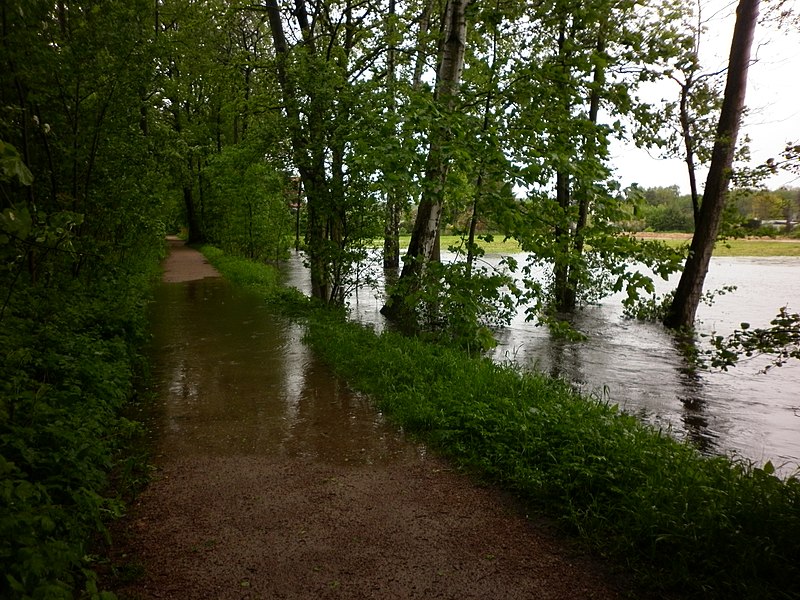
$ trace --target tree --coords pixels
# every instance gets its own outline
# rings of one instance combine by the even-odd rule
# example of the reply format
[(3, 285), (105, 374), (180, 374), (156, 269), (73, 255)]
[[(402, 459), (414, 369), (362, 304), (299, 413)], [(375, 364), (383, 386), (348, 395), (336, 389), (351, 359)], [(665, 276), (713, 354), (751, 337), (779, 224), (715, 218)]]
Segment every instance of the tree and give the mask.
[(666, 326), (677, 329), (693, 327), (696, 311), (702, 295), (702, 290), (726, 201), (737, 138), (744, 104), (751, 48), (758, 15), (759, 0), (740, 0), (738, 7), (730, 53), (726, 86), (709, 169), (698, 219), (688, 255), (680, 281), (664, 321)]
[[(418, 277), (428, 262), (434, 257), (439, 233), (439, 225), (444, 202), (444, 191), (451, 159), (447, 152), (446, 146), (452, 135), (449, 129), (449, 118), (455, 110), (463, 70), (466, 47), (467, 23), (466, 13), (469, 0), (448, 0), (444, 12), (441, 38), (442, 48), (438, 64), (434, 102), (441, 113), (441, 118), (432, 126), (428, 136), (428, 150), (422, 196), (399, 282), (401, 286)], [(389, 318), (401, 316), (404, 311), (404, 299), (395, 293), (381, 310)]]
[[(662, 277), (675, 267), (674, 256), (658, 244), (647, 244), (620, 232), (618, 224), (629, 220), (628, 210), (621, 198), (609, 162), (609, 142), (612, 137), (651, 137), (648, 108), (637, 100), (637, 86), (658, 76), (663, 64), (678, 52), (682, 38), (676, 24), (680, 10), (668, 5), (642, 7), (630, 2), (598, 1), (584, 4), (560, 3), (537, 17), (540, 33), (530, 33), (533, 46), (524, 64), (519, 64), (515, 72), (526, 74), (513, 83), (509, 145), (513, 154), (512, 162), (523, 166), (517, 173), (517, 185), (527, 192), (516, 218), (510, 222), (510, 232), (531, 255), (525, 268), (529, 313), (553, 322), (560, 311), (565, 313), (614, 291), (626, 289), (632, 299), (639, 288), (652, 289), (652, 281), (630, 265), (637, 260), (654, 266)], [(544, 271), (548, 279), (543, 283), (533, 275)], [(622, 123), (632, 122), (630, 129)]]
[(99, 596), (90, 548), (107, 533), (104, 523), (122, 508), (109, 474), (133, 428), (121, 415), (123, 405), (131, 396), (144, 338), (148, 283), (164, 247), (162, 168), (151, 149), (150, 113), (142, 105), (154, 82), (153, 4), (150, 0), (5, 0), (0, 5), (0, 302), (2, 373), (0, 377), (0, 449), (4, 493), (0, 493), (0, 598)]
[(349, 288), (358, 277), (358, 264), (367, 253), (366, 242), (380, 235), (379, 223), (376, 219), (377, 198), (369, 188), (375, 174), (366, 170), (363, 165), (371, 162), (354, 152), (364, 137), (356, 125), (369, 122), (375, 96), (376, 60), (386, 49), (380, 44), (386, 37), (379, 34), (377, 6), (348, 0), (307, 3), (298, 0), (290, 16), (274, 1), (266, 4), (275, 55), (274, 74), (281, 93), (288, 138), (291, 143), (291, 168), (299, 171), (307, 201), (308, 232), (306, 246), (311, 273), (312, 295), (326, 303), (342, 304)]
[(66, 271), (77, 277), (94, 265), (105, 265), (105, 258), (116, 257), (121, 267), (140, 254), (134, 249), (141, 235), (157, 235), (156, 219), (147, 218), (160, 212), (160, 198), (151, 192), (151, 175), (156, 167), (151, 157), (140, 157), (144, 134), (138, 126), (141, 104), (140, 90), (147, 87), (152, 77), (152, 22), (141, 17), (149, 12), (148, 2), (89, 2), (82, 4), (35, 2), (6, 2), (2, 3), (2, 60), (0, 137), (17, 147), (36, 179), (26, 188), (5, 187), (2, 199), (3, 207), (25, 208), (35, 228), (69, 220), (75, 252), (38, 247), (35, 237), (25, 244), (26, 267), (31, 281), (52, 281), (57, 272)]
[(686, 26), (691, 38), (691, 47), (684, 53), (679, 56), (673, 68), (668, 70), (667, 75), (679, 85), (680, 90), (676, 116), (672, 114), (677, 108), (672, 104), (666, 105), (664, 120), (668, 125), (674, 123), (674, 128), (667, 142), (668, 154), (682, 157), (686, 164), (689, 183), (693, 221), (695, 226), (699, 218), (700, 198), (697, 182), (697, 162), (704, 163), (709, 159), (712, 149), (715, 120), (718, 116), (721, 101), (718, 89), (718, 77), (721, 73), (701, 73), (700, 48), (704, 25), (702, 15), (702, 4), (698, 1), (696, 13), (696, 25), (687, 22)]

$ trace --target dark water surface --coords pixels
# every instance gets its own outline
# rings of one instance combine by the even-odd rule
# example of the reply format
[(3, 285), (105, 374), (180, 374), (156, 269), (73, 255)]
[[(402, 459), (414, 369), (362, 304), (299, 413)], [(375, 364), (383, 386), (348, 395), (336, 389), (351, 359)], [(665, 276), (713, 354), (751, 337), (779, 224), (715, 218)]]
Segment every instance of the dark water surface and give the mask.
[[(692, 440), (703, 452), (733, 455), (761, 464), (770, 459), (783, 475), (794, 472), (800, 462), (800, 364), (796, 361), (764, 374), (760, 372), (769, 362), (760, 358), (746, 361), (727, 372), (703, 372), (691, 376), (672, 334), (659, 324), (622, 319), (621, 295), (605, 299), (602, 305), (587, 308), (576, 317), (575, 326), (589, 337), (585, 342), (569, 342), (551, 337), (547, 329), (525, 322), (524, 315), (518, 315), (509, 327), (500, 332), (493, 358), (566, 378), (583, 392), (601, 397), (678, 438)], [(787, 305), (794, 311), (800, 310), (800, 259), (794, 257), (778, 258), (713, 258), (706, 284), (707, 291), (735, 284), (736, 292), (718, 297), (712, 306), (700, 306), (698, 332), (728, 334), (744, 322), (763, 328), (775, 316), (779, 307)], [(350, 298), (352, 317), (379, 330), (386, 326), (379, 312), (382, 302), (380, 292), (364, 290)], [(295, 257), (284, 266), (288, 283), (309, 293), (308, 276), (300, 257)], [(665, 293), (677, 285), (677, 276), (668, 282), (660, 282), (658, 293)], [(486, 256), (487, 262), (496, 264), (500, 257)], [(523, 265), (524, 255), (515, 257)]]
[[(620, 295), (605, 300), (602, 305), (587, 308), (578, 315), (575, 325), (589, 337), (585, 342), (571, 343), (552, 338), (545, 329), (533, 326), (519, 317), (499, 337), (495, 359), (510, 359), (519, 364), (566, 377), (585, 392), (602, 396), (646, 422), (668, 431), (677, 438), (689, 438), (704, 452), (738, 456), (761, 464), (770, 460), (785, 474), (791, 473), (800, 461), (800, 364), (796, 361), (762, 374), (769, 361), (764, 358), (745, 360), (727, 372), (707, 371), (690, 375), (673, 335), (660, 324), (633, 321), (622, 318), (622, 299)], [(800, 258), (713, 258), (706, 282), (705, 290), (716, 290), (728, 285), (738, 286), (735, 292), (717, 297), (711, 306), (703, 305), (699, 308), (697, 328), (700, 334), (729, 334), (744, 321), (755, 327), (766, 327), (782, 305), (800, 309)], [(670, 281), (660, 283), (658, 293), (666, 293), (677, 285), (677, 276)]]
[(270, 313), (263, 301), (247, 291), (238, 289), (221, 279), (211, 278), (191, 282), (159, 284), (152, 312), (152, 361), (159, 405), (152, 416), (160, 433), (158, 445), (173, 455), (284, 455), (338, 463), (379, 463), (423, 452), (402, 440), (394, 428), (388, 427), (365, 399), (352, 392), (311, 354), (301, 339), (301, 328)]

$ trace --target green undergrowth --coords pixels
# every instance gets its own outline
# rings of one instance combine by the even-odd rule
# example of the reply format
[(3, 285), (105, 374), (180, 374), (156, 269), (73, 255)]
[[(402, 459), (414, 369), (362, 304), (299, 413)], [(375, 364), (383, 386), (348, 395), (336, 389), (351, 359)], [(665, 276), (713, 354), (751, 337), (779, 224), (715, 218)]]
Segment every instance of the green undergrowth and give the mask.
[(250, 288), (261, 293), (273, 294), (279, 287), (279, 272), (274, 266), (264, 263), (248, 260), (229, 254), (214, 246), (204, 245), (199, 249), (212, 265), (220, 271), (224, 273), (227, 278), (238, 285)]
[(209, 262), (235, 284), (251, 289), (270, 301), (285, 314), (298, 316), (307, 313), (310, 309), (312, 304), (309, 299), (296, 289), (282, 286), (280, 273), (278, 269), (273, 265), (227, 254), (222, 250), (212, 245), (203, 245), (200, 249)]
[(140, 425), (123, 416), (124, 408), (135, 393), (134, 383), (146, 368), (139, 351), (147, 332), (146, 305), (150, 287), (149, 275), (107, 274), (89, 283), (67, 278), (47, 284), (16, 286), (0, 326), (0, 563), (0, 598), (36, 598), (111, 597), (97, 589), (96, 569), (98, 557), (91, 554), (107, 536), (107, 524), (124, 510), (123, 491), (142, 466), (127, 450), (140, 433)]
[[(703, 457), (693, 448), (644, 425), (605, 402), (577, 395), (566, 382), (467, 356), (463, 352), (389, 332), (377, 336), (371, 330), (321, 311), (306, 311), (307, 340), (314, 350), (357, 390), (369, 395), (389, 419), (408, 433), (424, 441), (467, 470), (516, 494), (531, 509), (554, 518), (624, 570), (633, 572), (644, 587), (657, 593), (700, 598), (800, 598), (800, 479), (780, 480), (768, 465), (761, 469), (722, 457)], [(233, 276), (232, 263), (214, 263), (227, 275)]]

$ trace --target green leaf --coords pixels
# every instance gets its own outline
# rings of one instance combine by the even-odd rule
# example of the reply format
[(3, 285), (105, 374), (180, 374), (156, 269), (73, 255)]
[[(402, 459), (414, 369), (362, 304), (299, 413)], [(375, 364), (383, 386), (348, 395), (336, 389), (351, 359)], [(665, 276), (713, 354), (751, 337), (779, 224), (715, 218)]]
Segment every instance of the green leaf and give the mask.
[(30, 186), (33, 182), (33, 176), (31, 172), (22, 160), (16, 148), (10, 144), (0, 141), (0, 163), (3, 173), (3, 179), (12, 179), (16, 176), (22, 185)]
[(30, 235), (33, 225), (32, 219), (29, 210), (24, 205), (5, 209), (0, 215), (0, 229), (19, 238), (26, 238)]

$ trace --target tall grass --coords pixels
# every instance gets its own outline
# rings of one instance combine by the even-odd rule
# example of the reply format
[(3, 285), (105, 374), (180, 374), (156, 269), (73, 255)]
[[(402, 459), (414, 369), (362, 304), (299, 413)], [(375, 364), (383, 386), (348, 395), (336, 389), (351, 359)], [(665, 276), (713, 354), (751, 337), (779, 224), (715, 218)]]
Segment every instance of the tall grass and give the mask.
[[(307, 343), (353, 386), (373, 397), (377, 407), (406, 432), (419, 437), (463, 467), (515, 493), (529, 507), (554, 518), (625, 569), (633, 571), (644, 586), (658, 592), (698, 598), (799, 598), (800, 588), (800, 480), (776, 478), (768, 465), (763, 469), (722, 457), (703, 457), (693, 448), (642, 424), (607, 403), (575, 394), (567, 383), (482, 359), (470, 358), (461, 352), (388, 332), (378, 336), (369, 330), (318, 310), (307, 320)], [(230, 265), (217, 264), (226, 274)]]

